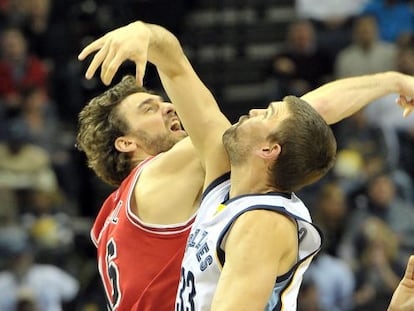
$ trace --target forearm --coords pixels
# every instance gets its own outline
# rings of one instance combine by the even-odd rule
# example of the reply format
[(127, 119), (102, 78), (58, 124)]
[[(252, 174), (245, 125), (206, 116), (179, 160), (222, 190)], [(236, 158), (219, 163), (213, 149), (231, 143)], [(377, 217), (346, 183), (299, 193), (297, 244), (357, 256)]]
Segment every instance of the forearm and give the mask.
[(160, 78), (163, 86), (171, 101), (174, 105), (179, 116), (196, 149), (197, 149), (205, 166), (207, 166), (207, 162), (213, 164), (208, 167), (213, 168), (208, 170), (212, 175), (221, 174), (229, 169), (227, 158), (222, 143), (222, 135), (227, 128), (230, 127), (230, 123), (220, 110), (213, 96), (209, 90), (199, 78), (185, 54), (178, 39), (170, 32), (164, 28), (153, 24), (146, 24), (150, 32), (150, 37), (148, 49), (148, 60), (156, 66)]
[(155, 65), (158, 71), (167, 77), (172, 78), (177, 75), (183, 74), (185, 72), (185, 68), (189, 65), (186, 57), (179, 41), (176, 36), (162, 26), (151, 24), (145, 24), (150, 32), (150, 37), (148, 49), (148, 61)]
[(328, 124), (332, 124), (350, 116), (373, 101), (388, 94), (395, 93), (400, 93), (413, 92), (406, 89), (411, 82), (412, 78), (396, 72), (386, 72), (377, 74), (347, 78), (328, 83), (302, 96), (302, 98), (314, 107), (324, 118)]

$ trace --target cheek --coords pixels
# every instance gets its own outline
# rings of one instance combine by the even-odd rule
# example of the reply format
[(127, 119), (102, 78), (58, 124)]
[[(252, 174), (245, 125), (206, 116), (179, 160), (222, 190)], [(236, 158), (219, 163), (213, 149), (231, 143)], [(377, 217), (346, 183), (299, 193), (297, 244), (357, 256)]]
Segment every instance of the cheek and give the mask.
[(250, 136), (253, 136), (257, 138), (262, 138), (262, 137), (266, 131), (266, 127), (264, 125), (262, 121), (256, 119), (252, 119), (248, 121), (250, 122), (246, 122), (245, 126), (243, 130)]
[(262, 125), (252, 122), (251, 124), (247, 124), (238, 129), (238, 136), (240, 140), (244, 141), (244, 143), (253, 146), (264, 141), (266, 137), (265, 132), (265, 131)]
[(140, 127), (147, 131), (160, 133), (158, 132), (165, 132), (166, 130), (166, 126), (165, 122), (162, 119), (158, 118), (151, 118), (153, 119), (148, 119), (144, 122), (142, 122)]

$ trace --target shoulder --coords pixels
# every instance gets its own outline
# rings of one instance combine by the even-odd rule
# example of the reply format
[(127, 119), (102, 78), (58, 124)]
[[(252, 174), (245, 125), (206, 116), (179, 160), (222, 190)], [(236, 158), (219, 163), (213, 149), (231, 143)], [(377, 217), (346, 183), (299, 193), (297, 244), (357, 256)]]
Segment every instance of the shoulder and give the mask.
[(161, 154), (148, 164), (145, 170), (161, 171), (165, 174), (172, 173), (191, 165), (198, 167), (202, 170), (201, 162), (198, 155), (196, 150), (193, 145), (189, 137), (187, 137), (177, 143), (169, 150)]
[(293, 219), (284, 214), (270, 210), (264, 210), (259, 209), (248, 211), (240, 215), (234, 222), (231, 232), (238, 235), (241, 238), (250, 236), (256, 236), (255, 240), (260, 240), (264, 242), (269, 241), (269, 242), (278, 237), (283, 236), (286, 245), (296, 240), (297, 236), (297, 228)]
[(262, 260), (264, 257), (269, 259), (268, 263), (272, 262), (272, 268), (274, 262), (283, 259), (283, 267), (279, 272), (286, 272), (291, 267), (297, 256), (297, 247), (298, 243), (297, 228), (295, 222), (286, 216), (273, 211), (265, 210), (253, 210), (240, 215), (234, 222), (229, 230), (228, 235), (223, 241), (222, 247), (226, 254), (249, 254), (250, 261)]

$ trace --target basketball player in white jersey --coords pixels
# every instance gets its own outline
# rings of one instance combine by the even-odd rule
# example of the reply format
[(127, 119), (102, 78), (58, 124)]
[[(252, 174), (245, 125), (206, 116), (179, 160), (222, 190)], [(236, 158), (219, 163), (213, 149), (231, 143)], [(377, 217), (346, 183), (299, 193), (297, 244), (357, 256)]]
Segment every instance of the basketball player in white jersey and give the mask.
[[(191, 231), (183, 261), (180, 284), (176, 302), (176, 310), (296, 310), (297, 296), (303, 276), (313, 257), (321, 247), (321, 235), (313, 225), (307, 208), (293, 192), (319, 179), (333, 166), (336, 152), (336, 143), (330, 128), (318, 113), (307, 103), (295, 97), (287, 97), (281, 102), (271, 103), (265, 113), (255, 113), (242, 117), (238, 123), (224, 132), (223, 142), (231, 163), (231, 178), (224, 181), (215, 179), (225, 172), (216, 169), (215, 161), (225, 161), (211, 154), (206, 160), (206, 189), (194, 224)], [(197, 142), (189, 128), (188, 133), (197, 147)], [(218, 139), (212, 147), (218, 148), (222, 141)], [(212, 138), (208, 143), (213, 144)]]
[[(235, 222), (228, 222), (232, 230), (223, 230), (221, 244), (214, 250), (210, 244), (197, 250), (196, 255), (200, 255), (207, 268), (212, 267), (211, 259), (204, 256), (209, 250), (222, 257), (214, 262), (217, 268), (225, 261), (214, 297), (198, 301), (212, 304), (212, 308), (221, 310), (262, 309), (267, 305), (279, 305), (281, 300), (269, 301), (273, 293), (278, 293), (278, 288), (274, 288), (276, 279), (285, 290), (295, 279), (295, 270), (299, 275), (319, 246), (319, 236), (311, 224), (309, 215), (291, 191), (316, 180), (325, 173), (333, 159), (334, 144), (325, 123), (318, 119), (314, 110), (305, 103), (295, 98), (287, 98), (284, 102), (272, 103), (266, 111), (252, 111), (251, 115), (227, 132), (227, 146), (229, 150), (235, 140), (241, 139), (233, 146), (244, 150), (229, 153), (232, 157), (232, 185), (228, 207), (238, 198), (241, 208), (236, 204), (222, 212), (238, 214), (243, 213)], [(204, 188), (230, 168), (221, 141), (222, 133), (231, 125), (220, 112), (212, 95), (197, 77), (174, 36), (161, 27), (137, 22), (109, 33), (88, 46), (80, 55), (81, 59), (99, 49), (86, 74), (89, 79), (102, 63), (101, 79), (108, 85), (116, 70), (125, 59), (132, 59), (137, 65), (137, 77), (141, 85), (147, 56), (149, 61), (156, 65), (167, 94), (176, 106), (186, 128), (189, 132), (206, 169)], [(409, 96), (413, 91), (409, 88), (414, 83), (413, 78), (395, 73), (349, 79), (329, 84), (303, 97), (314, 105), (329, 123), (336, 122), (358, 110), (375, 98), (391, 92), (399, 92)], [(288, 143), (280, 143), (279, 126), (288, 124), (294, 116), (295, 109), (303, 110), (301, 115), (312, 114), (330, 142), (324, 153), (318, 156), (325, 163), (320, 166), (313, 160), (313, 170), (298, 171), (298, 179), (269, 180), (266, 171), (276, 159), (282, 159)], [(246, 207), (251, 205), (249, 201), (239, 200), (240, 196), (262, 193), (265, 198), (268, 191), (281, 193), (270, 196), (272, 208), (246, 212)], [(185, 273), (183, 279), (185, 288), (183, 294), (186, 305), (192, 308), (197, 294), (191, 275)], [(158, 197), (168, 198), (184, 195), (173, 191), (177, 180), (161, 171), (156, 177), (169, 182), (169, 189), (158, 188)], [(217, 187), (214, 193), (206, 189), (206, 197), (217, 192), (220, 198), (213, 198), (214, 213), (221, 217), (218, 203), (227, 198)], [(153, 205), (153, 215), (166, 207)], [(298, 282), (291, 292), (293, 299), (286, 299), (293, 303)], [(179, 204), (168, 204), (179, 214)], [(274, 128), (278, 129), (272, 138), (267, 136)], [(216, 275), (207, 282), (213, 287)], [(224, 184), (224, 193), (228, 192), (228, 184)], [(197, 242), (201, 248), (204, 244), (202, 239)], [(190, 241), (195, 242), (195, 231)], [(178, 307), (181, 303), (179, 290)], [(299, 124), (309, 122), (302, 119)], [(301, 244), (300, 248), (291, 246)], [(386, 84), (385, 90), (380, 84)], [(213, 210), (209, 205), (210, 215)], [(201, 272), (211, 273), (205, 269)], [(156, 171), (153, 165), (152, 174)]]

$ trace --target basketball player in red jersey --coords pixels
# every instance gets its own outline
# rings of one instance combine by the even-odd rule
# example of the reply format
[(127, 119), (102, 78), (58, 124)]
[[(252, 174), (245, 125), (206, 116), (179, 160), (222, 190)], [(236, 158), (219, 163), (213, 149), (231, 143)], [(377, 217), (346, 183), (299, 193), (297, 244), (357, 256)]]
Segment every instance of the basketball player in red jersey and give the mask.
[[(80, 125), (78, 140), (79, 147), (87, 153), (89, 164), (99, 177), (108, 183), (119, 187), (103, 204), (92, 229), (91, 236), (98, 250), (98, 265), (100, 274), (104, 284), (110, 310), (172, 310), (178, 283), (180, 266), (189, 230), (194, 218), (204, 174), (193, 148), (189, 147), (190, 143), (189, 139), (182, 140), (186, 135), (182, 129), (172, 105), (163, 101), (160, 97), (138, 88), (135, 79), (130, 76), (124, 78), (120, 83), (94, 99), (84, 108), (79, 117)], [(186, 181), (191, 177), (191, 182)]]
[[(204, 179), (204, 170), (190, 141), (180, 127), (172, 105), (163, 101), (160, 97), (135, 87), (130, 88), (130, 77), (93, 100), (80, 113), (79, 147), (87, 153), (89, 165), (103, 180), (121, 187), (105, 201), (92, 230), (92, 237), (98, 248), (99, 269), (106, 288), (111, 310), (173, 310), (179, 277), (181, 259), (184, 251), (186, 238), (199, 202)], [(215, 104), (215, 100), (193, 71), (176, 38), (162, 27), (137, 22), (111, 32), (86, 47), (79, 56), (81, 60), (91, 53), (98, 50), (86, 74), (90, 79), (98, 67), (102, 64), (101, 77), (105, 84), (109, 84), (120, 64), (128, 58), (137, 63), (137, 81), (141, 86), (147, 58), (156, 66), (168, 95), (177, 106), (181, 103)], [(330, 124), (350, 115), (374, 99), (392, 92), (409, 93), (407, 83), (395, 83), (395, 79), (403, 81), (408, 80), (401, 75), (394, 73), (354, 78), (328, 84), (306, 95), (307, 99)]]

